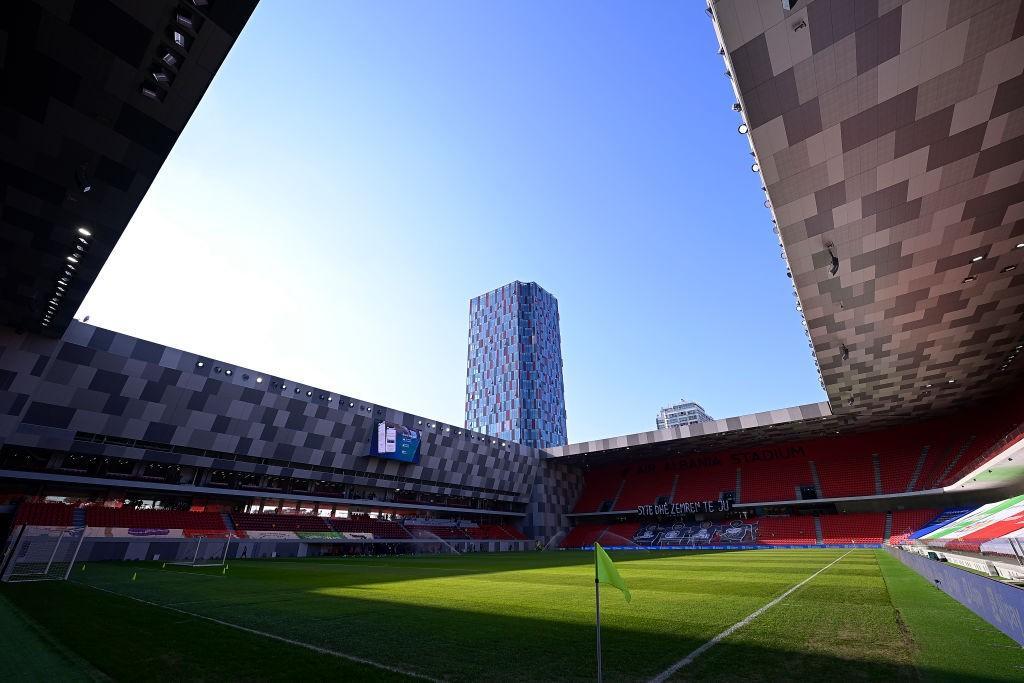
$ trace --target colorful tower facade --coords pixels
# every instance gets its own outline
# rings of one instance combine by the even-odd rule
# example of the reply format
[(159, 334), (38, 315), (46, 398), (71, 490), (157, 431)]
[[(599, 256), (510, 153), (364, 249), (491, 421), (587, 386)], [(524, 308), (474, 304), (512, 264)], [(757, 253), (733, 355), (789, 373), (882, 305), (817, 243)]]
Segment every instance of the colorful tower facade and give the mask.
[(555, 297), (536, 284), (516, 281), (472, 299), (470, 303), (469, 341), (467, 367), (465, 428), (525, 445), (541, 448), (565, 445), (567, 440), (558, 304)]

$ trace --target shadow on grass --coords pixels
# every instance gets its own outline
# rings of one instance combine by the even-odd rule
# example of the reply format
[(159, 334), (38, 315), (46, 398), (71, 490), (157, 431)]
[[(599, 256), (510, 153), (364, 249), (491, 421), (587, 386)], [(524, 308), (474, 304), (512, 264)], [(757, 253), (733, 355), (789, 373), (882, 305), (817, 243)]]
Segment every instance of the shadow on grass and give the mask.
[[(533, 680), (591, 680), (594, 676), (594, 624), (335, 596), (318, 595), (316, 600), (253, 601), (214, 608), (197, 603), (183, 609), (438, 678), (459, 681)], [(4, 594), (71, 649), (117, 680), (257, 680), (349, 678), (360, 680), (394, 677), (381, 671), (74, 584), (37, 584), (4, 587)], [(677, 676), (682, 680), (766, 681), (843, 679), (857, 681), (950, 680), (950, 672), (916, 669), (905, 661), (886, 661), (735, 643), (724, 640)], [(605, 675), (609, 681), (645, 680), (698, 648), (720, 629), (699, 625), (686, 614), (667, 615), (678, 620), (678, 628), (660, 632), (628, 630), (615, 625), (615, 608), (607, 610), (603, 632)], [(1000, 680), (959, 675), (958, 680)], [(1010, 670), (1004, 680), (1020, 680)], [(666, 619), (663, 612), (651, 618)]]

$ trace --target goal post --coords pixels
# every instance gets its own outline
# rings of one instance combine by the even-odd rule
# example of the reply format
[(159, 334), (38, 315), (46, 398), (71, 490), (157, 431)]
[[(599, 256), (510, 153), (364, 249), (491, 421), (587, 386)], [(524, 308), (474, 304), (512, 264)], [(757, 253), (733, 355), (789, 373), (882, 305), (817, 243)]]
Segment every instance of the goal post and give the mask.
[(48, 527), (42, 528), (24, 527), (19, 535), (0, 577), (4, 582), (15, 582), (57, 580), (66, 580), (80, 550), (85, 537), (84, 529), (79, 527)]
[(184, 559), (166, 562), (167, 565), (198, 567), (219, 567), (225, 565), (229, 553), (231, 542), (231, 534), (220, 537), (194, 536), (195, 546), (188, 546)]

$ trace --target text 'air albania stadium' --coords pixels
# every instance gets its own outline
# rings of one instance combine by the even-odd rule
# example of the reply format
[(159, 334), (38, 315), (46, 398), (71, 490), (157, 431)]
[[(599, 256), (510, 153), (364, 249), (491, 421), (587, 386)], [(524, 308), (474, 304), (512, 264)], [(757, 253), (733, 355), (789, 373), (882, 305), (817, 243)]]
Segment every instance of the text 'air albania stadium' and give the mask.
[(71, 319), (256, 4), (248, 2), (183, 3), (172, 0), (51, 3), (5, 2), (3, 21), (0, 278), (0, 512), (7, 537), (3, 579), (62, 577), (77, 560), (156, 559), (197, 562), (227, 558), (583, 547), (593, 546), (701, 548), (912, 545), (1022, 578), (1024, 440), (1024, 17), (1020, 3), (912, 2), (713, 2), (708, 9), (735, 92), (737, 121), (766, 191), (765, 229), (775, 226), (828, 402), (541, 450), (272, 374), (144, 341)]

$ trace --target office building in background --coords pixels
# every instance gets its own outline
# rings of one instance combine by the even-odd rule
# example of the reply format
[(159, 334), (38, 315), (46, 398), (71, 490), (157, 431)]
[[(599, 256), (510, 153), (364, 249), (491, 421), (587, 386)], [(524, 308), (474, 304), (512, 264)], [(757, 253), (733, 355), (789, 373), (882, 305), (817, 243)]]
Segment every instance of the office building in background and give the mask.
[(565, 445), (567, 440), (558, 304), (556, 298), (536, 284), (516, 281), (470, 300), (469, 340), (467, 365), (465, 428), (532, 447), (542, 448)]
[(662, 429), (711, 421), (715, 419), (708, 415), (700, 404), (686, 399), (680, 399), (679, 403), (661, 408), (656, 418), (656, 429)]

